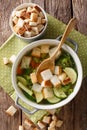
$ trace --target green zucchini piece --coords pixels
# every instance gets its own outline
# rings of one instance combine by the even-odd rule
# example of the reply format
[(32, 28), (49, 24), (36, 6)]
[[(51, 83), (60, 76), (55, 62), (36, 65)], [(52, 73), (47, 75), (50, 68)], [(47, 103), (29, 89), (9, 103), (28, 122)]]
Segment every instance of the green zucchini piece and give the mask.
[(47, 98), (47, 101), (52, 104), (57, 103), (61, 101), (61, 99), (55, 96), (54, 96), (50, 98)]
[(63, 90), (61, 89), (63, 88), (55, 88), (57, 87), (53, 88), (54, 94), (56, 96), (61, 99), (63, 99), (67, 97), (67, 96)]
[(17, 80), (22, 83), (23, 83), (23, 85), (27, 86), (28, 84), (27, 80), (23, 77), (21, 76), (17, 76)]
[(37, 91), (34, 92), (36, 99), (37, 104), (38, 103), (42, 101), (43, 99), (43, 94), (40, 92), (35, 92)]
[(34, 94), (33, 93), (30, 89), (29, 91), (29, 88), (20, 82), (18, 82), (18, 86), (23, 90), (30, 95)]

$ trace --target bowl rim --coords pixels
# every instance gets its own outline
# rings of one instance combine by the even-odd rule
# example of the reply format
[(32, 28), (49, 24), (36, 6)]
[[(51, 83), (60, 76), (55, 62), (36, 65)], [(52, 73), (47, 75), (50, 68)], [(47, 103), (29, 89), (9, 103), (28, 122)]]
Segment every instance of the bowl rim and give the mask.
[[(9, 23), (9, 25), (13, 33), (18, 37), (25, 40), (32, 40), (37, 38), (42, 35), (45, 31), (47, 27), (48, 23), (48, 19), (45, 11), (42, 7), (35, 3), (30, 3), (32, 2), (28, 3), (24, 3), (19, 5), (15, 8), (13, 10), (10, 16)], [(40, 8), (44, 15), (46, 20), (46, 23), (43, 30), (37, 35), (32, 37), (26, 38), (28, 37), (24, 37), (16, 33), (13, 28), (12, 21), (12, 16), (13, 12), (23, 8), (26, 7), (30, 6), (28, 5), (36, 5)]]
[(24, 55), (29, 51), (35, 47), (36, 47), (43, 44), (56, 45), (58, 44), (58, 40), (54, 39), (42, 39), (44, 40), (40, 40), (33, 42), (31, 43), (33, 44), (30, 44), (24, 47), (18, 54), (15, 62), (12, 67), (12, 83), (17, 95), (26, 103), (29, 105), (38, 109), (52, 109), (59, 108), (65, 105), (71, 101), (77, 94), (81, 86), (83, 76), (83, 72), (81, 63), (79, 58), (72, 48), (65, 44), (63, 44), (62, 48), (70, 54), (74, 60), (74, 61), (76, 64), (78, 76), (77, 81), (74, 87), (74, 91), (65, 99), (59, 102), (60, 103), (52, 104), (47, 104), (49, 105), (45, 104), (47, 105), (43, 104), (38, 104), (34, 102), (33, 102), (23, 95), (22, 91), (20, 91), (16, 83), (16, 68), (22, 57)]

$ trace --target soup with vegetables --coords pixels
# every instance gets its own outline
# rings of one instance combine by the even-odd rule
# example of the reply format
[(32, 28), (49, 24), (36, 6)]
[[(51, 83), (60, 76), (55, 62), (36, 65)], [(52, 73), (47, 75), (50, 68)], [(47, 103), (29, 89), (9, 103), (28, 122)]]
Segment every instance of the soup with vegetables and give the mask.
[(17, 68), (17, 84), (18, 86), (23, 92), (26, 97), (35, 102), (41, 104), (52, 104), (57, 103), (63, 100), (69, 96), (73, 91), (74, 87), (75, 82), (76, 84), (77, 77), (77, 73), (75, 64), (73, 59), (70, 54), (63, 50), (63, 49), (59, 51), (55, 61), (54, 71), (53, 72), (49, 69), (44, 70), (40, 73), (42, 78), (42, 80), (41, 84), (37, 82), (36, 72), (37, 68), (43, 60), (51, 56), (54, 52), (56, 48), (55, 46), (43, 45), (39, 46), (34, 48), (23, 56)]

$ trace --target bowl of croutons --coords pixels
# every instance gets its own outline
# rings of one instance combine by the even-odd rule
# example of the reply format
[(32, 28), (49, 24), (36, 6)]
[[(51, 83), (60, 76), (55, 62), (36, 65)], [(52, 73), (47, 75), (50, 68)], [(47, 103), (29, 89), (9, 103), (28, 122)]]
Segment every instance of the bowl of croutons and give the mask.
[(35, 108), (34, 112), (39, 109), (52, 109), (59, 108), (70, 102), (76, 95), (78, 92), (81, 86), (82, 80), (82, 66), (79, 58), (73, 49), (67, 45), (64, 44), (61, 49), (58, 53), (55, 60), (54, 70), (52, 72), (50, 69), (46, 69), (40, 72), (40, 74), (42, 78), (42, 82), (40, 84), (38, 81), (36, 73), (37, 72), (37, 68), (43, 60), (44, 60), (49, 57), (51, 57), (56, 49), (59, 42), (60, 41), (53, 39), (55, 40), (49, 39), (45, 39), (43, 40), (39, 40), (35, 41), (28, 45), (19, 52), (15, 61), (12, 68), (12, 81), (13, 85), (18, 97), (17, 96), (16, 103), (17, 105), (24, 110), (25, 110), (22, 105), (22, 108), (18, 102), (19, 97), (20, 98), (26, 103), (29, 105), (34, 107)]
[(31, 41), (29, 42), (39, 39), (42, 35), (43, 37), (44, 32), (46, 31), (48, 20), (47, 21), (47, 16), (44, 10), (45, 9), (43, 9), (38, 5), (34, 3), (26, 3), (22, 4), (16, 7), (13, 11), (10, 17), (10, 21), (9, 22), (11, 29), (16, 36), (24, 40), (29, 41)]

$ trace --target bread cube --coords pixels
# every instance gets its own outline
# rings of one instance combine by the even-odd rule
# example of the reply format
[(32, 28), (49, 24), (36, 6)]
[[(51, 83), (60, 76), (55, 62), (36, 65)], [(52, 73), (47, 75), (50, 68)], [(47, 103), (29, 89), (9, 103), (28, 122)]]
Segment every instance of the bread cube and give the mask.
[(37, 13), (39, 16), (39, 11), (34, 7), (33, 6), (32, 13)]
[(44, 28), (44, 25), (40, 24), (37, 26), (40, 33)]
[(64, 72), (58, 76), (59, 80), (62, 82), (65, 80), (66, 76), (67, 76), (65, 72)]
[[(50, 49), (49, 52), (49, 56), (51, 57), (57, 48), (58, 47), (54, 47)], [(61, 50), (59, 50), (56, 56), (56, 60), (61, 54)]]
[(36, 13), (31, 13), (31, 14), (30, 18), (32, 22), (37, 22), (38, 18), (38, 14)]
[(21, 17), (21, 18), (25, 19), (29, 19), (30, 17), (30, 16), (29, 12), (22, 12)]
[(39, 128), (35, 128), (37, 127), (33, 128), (33, 130), (39, 130)]
[(48, 130), (56, 130), (56, 128), (54, 127), (48, 127)]
[(13, 23), (16, 24), (17, 24), (18, 20), (17, 16), (14, 16), (12, 19)]
[(32, 26), (37, 26), (37, 22), (31, 22), (33, 21), (29, 22), (29, 25)]
[(21, 64), (21, 68), (29, 68), (30, 63), (31, 61), (31, 57), (25, 56), (22, 58)]
[(54, 120), (52, 121), (51, 122), (49, 126), (53, 128), (54, 127), (56, 126), (56, 121)]
[(57, 116), (56, 115), (52, 115), (52, 119), (53, 121), (57, 121)]
[(6, 111), (7, 114), (11, 116), (12, 116), (16, 113), (17, 109), (13, 106), (10, 106)]
[(24, 26), (27, 31), (30, 30), (31, 30), (31, 28), (29, 24), (30, 23), (25, 23)]
[(62, 84), (65, 85), (66, 85), (72, 82), (70, 78), (68, 77), (67, 77), (63, 80)]
[(21, 28), (16, 25), (13, 27), (13, 28), (16, 33), (20, 35), (23, 35), (26, 30), (26, 28), (24, 27)]
[(31, 31), (25, 31), (24, 36), (25, 37), (29, 38), (29, 37), (33, 36), (32, 35)]
[(4, 64), (6, 65), (10, 63), (9, 59), (6, 57), (4, 57), (3, 60)]
[(46, 19), (42, 19), (41, 22), (43, 24), (47, 23), (46, 22)]
[(55, 114), (56, 110), (57, 109), (50, 109), (52, 110), (47, 110), (51, 115)]
[(26, 119), (24, 120), (24, 124), (23, 124), (26, 129), (30, 129), (31, 128), (33, 124), (30, 120)]
[(37, 34), (35, 35), (39, 34), (38, 27), (31, 27), (31, 29)]
[(42, 19), (45, 18), (45, 17), (42, 11), (40, 11), (39, 15)]
[(49, 53), (49, 45), (42, 45), (41, 48), (41, 53)]
[(41, 10), (36, 4), (34, 7), (39, 13)]
[(53, 75), (52, 74), (51, 70), (49, 69), (47, 69), (45, 70), (40, 73), (42, 78), (42, 79), (46, 81), (51, 79)]
[(50, 80), (54, 87), (58, 87), (62, 84), (61, 83), (58, 77), (58, 76), (55, 75), (53, 76), (52, 77)]
[(52, 88), (48, 88), (47, 87), (43, 88), (43, 89), (42, 93), (43, 91), (43, 96), (45, 99), (53, 97), (54, 93), (53, 95), (53, 91)]
[(21, 125), (19, 125), (19, 130), (24, 130), (23, 126)]
[(55, 76), (56, 75), (60, 75), (62, 72), (62, 70), (61, 66), (55, 66), (54, 71)]
[(48, 80), (44, 81), (46, 80), (42, 81), (41, 86), (46, 87), (52, 87), (52, 82), (51, 84), (50, 80)]
[(38, 121), (37, 125), (38, 125), (40, 129), (42, 129), (46, 127), (46, 126), (43, 122), (39, 121)]
[(32, 20), (28, 18), (26, 19), (24, 19), (24, 23), (28, 23), (29, 25), (29, 22)]
[(63, 122), (64, 121), (58, 120), (56, 123), (56, 127), (60, 127), (59, 128), (62, 126)]
[(33, 9), (30, 5), (29, 7), (28, 7), (26, 12), (27, 12), (31, 13)]
[(41, 53), (41, 52), (40, 48), (37, 47), (33, 49), (31, 55), (35, 57), (40, 57)]
[(20, 28), (22, 28), (24, 24), (24, 20), (21, 18), (19, 18), (17, 24), (16, 25)]
[(15, 62), (16, 58), (16, 56), (14, 55), (12, 55), (9, 60), (11, 60), (9, 61), (13, 64)]
[(36, 73), (34, 72), (30, 74), (30, 77), (33, 84), (38, 82), (37, 81)]
[(41, 17), (38, 17), (37, 22), (37, 24), (41, 24), (42, 22)]
[(15, 15), (18, 17), (22, 17), (23, 16), (23, 12), (27, 11), (26, 10), (26, 8), (22, 9), (18, 11), (15, 12)]
[(33, 84), (32, 89), (33, 91), (37, 92), (41, 92), (43, 87), (39, 84), (38, 83), (34, 83), (36, 84)]
[(42, 121), (47, 124), (49, 124), (51, 120), (51, 116), (44, 116)]

